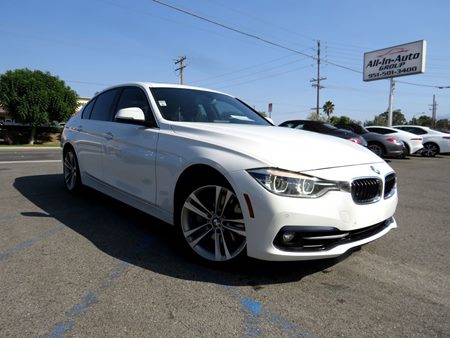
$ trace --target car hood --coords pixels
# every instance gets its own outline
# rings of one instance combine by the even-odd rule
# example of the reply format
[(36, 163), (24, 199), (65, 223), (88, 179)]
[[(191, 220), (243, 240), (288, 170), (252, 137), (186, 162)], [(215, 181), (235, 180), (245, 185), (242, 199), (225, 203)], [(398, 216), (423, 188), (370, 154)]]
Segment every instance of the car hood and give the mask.
[(181, 137), (187, 138), (197, 142), (206, 143), (222, 149), (230, 149), (245, 156), (249, 156), (264, 163), (268, 166), (299, 172), (303, 171), (327, 168), (349, 166), (363, 164), (384, 162), (380, 158), (365, 148), (350, 141), (331, 136), (306, 131), (274, 126), (267, 126), (232, 124), (190, 123), (181, 123), (171, 125), (172, 130)]

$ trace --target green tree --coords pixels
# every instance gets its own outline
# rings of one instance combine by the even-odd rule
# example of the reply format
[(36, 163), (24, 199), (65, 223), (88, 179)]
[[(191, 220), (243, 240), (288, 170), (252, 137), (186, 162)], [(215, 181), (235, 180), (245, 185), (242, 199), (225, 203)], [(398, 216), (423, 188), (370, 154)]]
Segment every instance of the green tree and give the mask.
[(354, 123), (361, 124), (347, 116), (333, 116), (330, 118), (330, 122), (335, 125), (340, 124), (347, 124)]
[(307, 118), (309, 120), (316, 121), (320, 121), (325, 122), (327, 118), (319, 114), (314, 110), (315, 111), (311, 111)]
[(441, 119), (437, 121), (436, 122), (436, 128), (439, 129), (445, 130), (449, 130), (449, 120), (447, 119)]
[(0, 76), (0, 103), (16, 121), (30, 125), (30, 144), (34, 143), (35, 136), (37, 127), (47, 123), (66, 120), (77, 109), (77, 93), (67, 86), (63, 81), (47, 72), (43, 72), (38, 70), (32, 71), (28, 69), (18, 69), (8, 71)]
[(432, 119), (431, 117), (424, 114), (417, 118), (413, 117), (410, 122), (410, 124), (430, 127), (432, 124)]
[(324, 113), (326, 114), (327, 118), (327, 120), (330, 120), (330, 116), (333, 112), (335, 107), (332, 101), (326, 101), (322, 108)]
[[(372, 125), (387, 126), (388, 118), (388, 112), (384, 112), (374, 117), (374, 120), (370, 121), (365, 121), (364, 125), (368, 126)], [(393, 115), (392, 124), (395, 125), (401, 125), (406, 124), (407, 121), (404, 114), (401, 112), (401, 108), (393, 111)]]

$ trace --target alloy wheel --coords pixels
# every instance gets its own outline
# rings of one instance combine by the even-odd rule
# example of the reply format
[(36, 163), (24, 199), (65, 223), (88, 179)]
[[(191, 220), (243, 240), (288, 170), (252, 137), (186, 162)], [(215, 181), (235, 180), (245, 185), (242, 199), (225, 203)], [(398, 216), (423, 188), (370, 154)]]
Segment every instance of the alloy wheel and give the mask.
[(432, 157), (436, 156), (439, 150), (437, 145), (432, 143), (427, 143), (423, 145), (425, 146), (424, 147), (422, 151), (422, 155), (428, 157)]
[(377, 156), (382, 157), (384, 153), (383, 149), (380, 145), (376, 144), (370, 144), (368, 147), (371, 151), (375, 153)]
[(68, 150), (64, 158), (64, 171), (63, 169), (64, 175), (65, 185), (69, 191), (73, 191), (77, 188), (78, 180), (78, 167), (76, 158), (73, 152), (74, 151)]
[(203, 258), (210, 261), (219, 262), (229, 261), (237, 257), (244, 250), (246, 243), (246, 239), (245, 226), (242, 211), (238, 200), (234, 192), (222, 186), (216, 185), (207, 185), (196, 189), (186, 198), (181, 211), (181, 227), (184, 237), (191, 248), (194, 252)]

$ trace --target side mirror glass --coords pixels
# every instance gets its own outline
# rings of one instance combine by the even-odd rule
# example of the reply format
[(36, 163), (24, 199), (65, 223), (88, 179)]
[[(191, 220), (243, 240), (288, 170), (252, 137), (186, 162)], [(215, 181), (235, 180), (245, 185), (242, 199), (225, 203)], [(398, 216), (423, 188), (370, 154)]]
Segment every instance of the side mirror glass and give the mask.
[(121, 122), (135, 123), (140, 124), (145, 123), (145, 115), (142, 109), (138, 107), (131, 107), (129, 108), (125, 108), (121, 109), (116, 113), (115, 118), (116, 121)]

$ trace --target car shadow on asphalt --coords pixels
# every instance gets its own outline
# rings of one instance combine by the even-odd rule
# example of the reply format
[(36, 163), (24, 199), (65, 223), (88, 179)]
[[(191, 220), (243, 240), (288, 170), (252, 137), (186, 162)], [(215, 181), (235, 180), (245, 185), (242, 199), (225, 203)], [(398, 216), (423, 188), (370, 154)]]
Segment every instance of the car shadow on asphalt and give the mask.
[(175, 228), (159, 220), (96, 191), (86, 188), (79, 194), (75, 195), (66, 191), (61, 174), (18, 177), (13, 186), (26, 198), (43, 211), (41, 212), (22, 212), (22, 217), (53, 217), (61, 223), (84, 237), (105, 253), (130, 264), (161, 274), (181, 279), (214, 283), (225, 286), (250, 286), (257, 290), (264, 285), (297, 281), (309, 275), (317, 273), (328, 273), (334, 265), (348, 257), (351, 252), (338, 258), (305, 262), (266, 262), (248, 258), (220, 268), (199, 262), (187, 252)]

